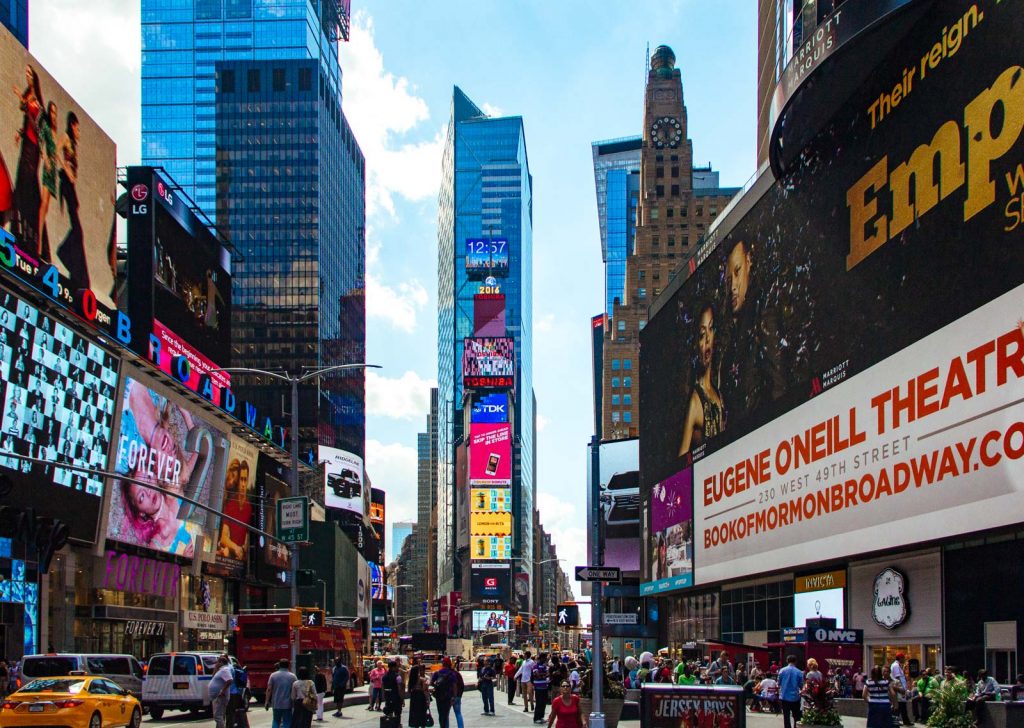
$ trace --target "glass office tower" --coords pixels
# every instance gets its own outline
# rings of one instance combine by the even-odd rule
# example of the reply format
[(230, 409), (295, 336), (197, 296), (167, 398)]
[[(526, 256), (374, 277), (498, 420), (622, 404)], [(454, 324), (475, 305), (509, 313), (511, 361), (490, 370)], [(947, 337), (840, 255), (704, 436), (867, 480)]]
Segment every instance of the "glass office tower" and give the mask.
[(316, 60), (330, 92), (340, 100), (341, 78), (337, 45), (339, 38), (348, 38), (348, 4), (342, 0), (142, 0), (142, 164), (164, 167), (211, 220), (216, 215), (215, 64), (219, 61), (285, 60)]
[(605, 314), (611, 316), (614, 304), (624, 301), (626, 258), (632, 254), (636, 231), (636, 214), (639, 198), (640, 152), (642, 144), (642, 137), (636, 136), (592, 143), (592, 152), (603, 261), (605, 265)]
[(515, 339), (516, 379), (513, 415), (515, 425), (513, 435), (512, 510), (515, 533), (511, 550), (518, 569), (531, 575), (535, 484), (535, 410), (532, 382), (532, 179), (529, 169), (523, 120), (518, 116), (490, 118), (456, 86), (453, 95), (447, 138), (442, 160), (442, 182), (439, 197), (438, 242), (438, 464), (437, 597), (459, 589), (469, 559), (456, 554), (455, 447), (464, 439), (462, 369), (463, 339), (473, 335), (474, 294), (478, 292), (480, 281), (471, 281), (466, 273), (465, 242), (467, 238), (507, 238), (511, 257), (508, 277), (499, 280), (506, 301), (506, 334)]
[(29, 45), (28, 0), (0, 0), (0, 21), (17, 39), (26, 49)]

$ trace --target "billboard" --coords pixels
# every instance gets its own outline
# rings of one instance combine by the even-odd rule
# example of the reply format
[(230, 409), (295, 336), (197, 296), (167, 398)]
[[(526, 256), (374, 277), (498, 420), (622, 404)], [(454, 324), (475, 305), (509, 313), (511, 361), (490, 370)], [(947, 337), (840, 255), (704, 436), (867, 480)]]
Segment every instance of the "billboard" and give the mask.
[(472, 614), (472, 630), (475, 632), (482, 632), (509, 631), (511, 622), (509, 612), (500, 610), (491, 611), (489, 610), (474, 610)]
[(474, 398), (471, 413), (471, 423), (509, 423), (509, 409), (510, 403), (508, 394), (504, 392), (497, 392), (479, 395)]
[(641, 720), (645, 728), (698, 728), (709, 726), (720, 728), (744, 728), (746, 711), (744, 689), (740, 686), (694, 686), (651, 684), (643, 684), (640, 702)]
[(512, 536), (512, 514), (508, 512), (470, 512), (470, 536)]
[(510, 424), (470, 424), (469, 482), (470, 486), (510, 486), (512, 469), (511, 428)]
[(498, 293), (481, 293), (473, 295), (473, 314), (474, 320), (473, 337), (504, 337), (506, 332), (505, 295)]
[(640, 540), (639, 446), (637, 438), (616, 442), (602, 443), (599, 447), (600, 476), (598, 500), (602, 531), (603, 565), (617, 567), (626, 572), (640, 572)]
[(471, 573), (471, 598), (473, 602), (491, 605), (508, 606), (510, 601), (511, 577), (511, 571), (508, 564), (488, 564), (478, 565), (474, 564)]
[(365, 516), (369, 516), (370, 506), (370, 489), (363, 484), (363, 459), (354, 453), (323, 445), (319, 445), (319, 461), (325, 472), (325, 506)]
[(134, 166), (127, 169), (127, 184), (131, 204), (127, 223), (128, 245), (128, 312), (139, 333), (131, 346), (142, 355), (149, 357), (150, 342), (146, 336), (147, 322), (157, 322), (185, 342), (190, 353), (198, 360), (212, 360), (218, 366), (228, 366), (230, 362), (231, 318), (231, 293), (230, 254), (191, 209), (191, 202), (184, 193), (166, 174), (147, 166)]
[[(1008, 406), (1019, 398), (1024, 256), (1021, 208), (1024, 113), (1017, 66), (1006, 63), (1024, 26), (1024, 16), (1003, 4), (986, 4), (984, 12), (952, 2), (939, 2), (883, 57), (802, 156), (793, 173), (772, 186), (651, 319), (641, 335), (642, 472), (645, 482), (659, 482), (693, 461), (697, 584), (761, 572), (766, 556), (777, 569), (903, 545), (911, 522), (914, 540), (925, 541), (1024, 521), (1021, 471), (1014, 453), (1022, 433)], [(952, 27), (958, 28), (956, 55), (943, 56), (942, 80), (919, 79), (897, 106), (885, 107), (878, 99)], [(842, 58), (817, 71), (819, 85), (846, 71)]]
[(505, 560), (511, 558), (512, 536), (493, 536), (481, 535), (479, 536), (471, 536), (471, 559), (488, 561), (495, 560)]
[[(266, 533), (274, 534), (276, 526), (277, 501), (290, 496), (290, 486), (281, 478), (288, 474), (284, 472), (268, 472), (273, 467), (268, 463), (268, 467), (259, 480), (261, 519), (261, 527)], [(287, 545), (262, 536), (258, 537), (261, 560), (261, 576), (268, 581), (282, 583), (286, 581), (286, 573), (290, 566), (290, 552)], [(271, 460), (267, 457), (262, 457), (261, 462)]]
[(370, 594), (371, 600), (381, 600), (385, 599), (386, 593), (384, 586), (384, 569), (375, 562), (369, 562), (370, 578)]
[(381, 564), (386, 563), (385, 516), (385, 502), (386, 494), (383, 489), (375, 488), (371, 488), (371, 500), (370, 505), (369, 518), (375, 537), (378, 552), (376, 555), (375, 562)]
[(488, 276), (507, 277), (509, 269), (509, 247), (507, 239), (501, 238), (467, 238), (465, 242), (465, 267), (467, 275), (474, 277), (483, 277)]
[(12, 35), (3, 30), (0, 34), (0, 73), (7, 92), (0, 106), (0, 125), (6, 132), (0, 135), (0, 218), (4, 223), (0, 241), (0, 266), (52, 298), (79, 311), (91, 312), (90, 320), (108, 324), (116, 307), (115, 294), (116, 283), (115, 184), (116, 149), (113, 141)]
[[(150, 482), (206, 505), (220, 502), (229, 445), (228, 436), (184, 406), (149, 386), (144, 379), (128, 376), (126, 380), (121, 406), (120, 430), (115, 451), (115, 472), (139, 481)], [(107, 534), (109, 539), (171, 554), (189, 557), (195, 555), (198, 536), (208, 536), (201, 550), (207, 550), (216, 525), (209, 513), (170, 494), (165, 494), (128, 480), (115, 481), (111, 497)]]
[(470, 507), (472, 512), (485, 513), (502, 513), (511, 511), (511, 490), (505, 486), (496, 488), (470, 488), (470, 495), (471, 502)]
[(693, 585), (694, 540), (693, 535), (693, 469), (686, 469), (652, 487), (650, 502), (651, 537), (649, 547), (650, 581), (641, 585), (641, 595), (647, 595)]
[(515, 364), (514, 339), (507, 337), (465, 338), (462, 359), (463, 380), (465, 388), (512, 388), (514, 384)]
[[(258, 446), (241, 438), (232, 436), (230, 440), (230, 447), (224, 483), (221, 512), (226, 515), (250, 525), (253, 521), (256, 496), (255, 487), (259, 450)], [(243, 570), (248, 557), (250, 531), (237, 523), (222, 518), (216, 548), (216, 564), (238, 572)]]
[[(15, 487), (3, 498), (4, 504), (36, 508), (40, 514), (67, 522), (73, 539), (94, 542), (105, 488), (104, 479), (60, 466), (64, 464), (106, 471), (118, 384), (119, 359), (97, 344), (81, 336), (12, 293), (0, 291), (0, 396), (3, 409), (0, 418), (0, 465)], [(46, 460), (47, 464), (32, 463), (11, 456), (15, 454)]]

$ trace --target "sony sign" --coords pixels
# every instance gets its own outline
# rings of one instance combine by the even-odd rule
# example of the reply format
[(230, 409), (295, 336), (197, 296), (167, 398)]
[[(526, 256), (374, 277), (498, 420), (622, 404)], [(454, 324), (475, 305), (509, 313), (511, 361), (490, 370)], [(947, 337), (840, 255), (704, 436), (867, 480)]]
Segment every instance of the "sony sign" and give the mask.
[(892, 630), (905, 622), (909, 615), (909, 602), (907, 596), (907, 579), (903, 573), (892, 567), (887, 567), (875, 577), (872, 610), (872, 618), (879, 625), (886, 629)]

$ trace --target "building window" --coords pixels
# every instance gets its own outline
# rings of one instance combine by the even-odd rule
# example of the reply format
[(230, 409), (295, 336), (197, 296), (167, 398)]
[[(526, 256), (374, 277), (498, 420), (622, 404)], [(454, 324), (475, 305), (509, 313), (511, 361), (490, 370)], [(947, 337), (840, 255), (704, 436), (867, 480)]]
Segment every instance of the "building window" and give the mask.
[(679, 156), (677, 155), (671, 155), (671, 162), (678, 162), (679, 160)]
[(631, 370), (632, 366), (632, 362), (631, 359), (625, 359), (623, 362), (623, 369), (627, 370)]
[[(620, 384), (620, 379), (617, 377), (613, 377), (611, 380), (611, 386), (614, 388), (618, 388)], [(627, 378), (628, 381), (631, 378)]]
[(658, 236), (652, 236), (651, 241), (652, 247), (658, 247), (660, 244), (660, 237)]
[(629, 411), (624, 411), (623, 414), (623, 421), (627, 423), (630, 423), (632, 419), (631, 415), (633, 414)]
[(632, 403), (632, 399), (631, 394), (627, 394), (623, 395), (623, 401), (624, 405), (631, 405)]
[(699, 206), (696, 209), (696, 215), (700, 216), (703, 215), (703, 207)]
[(679, 196), (680, 192), (680, 186), (678, 185), (672, 185), (671, 188), (671, 192), (672, 196)]
[(620, 416), (618, 411), (613, 411), (611, 414), (611, 418), (613, 423), (618, 423), (620, 419)]
[(646, 275), (646, 271), (644, 270), (639, 270), (638, 272), (638, 276), (640, 280), (644, 280)]
[(671, 169), (671, 175), (674, 179), (679, 177), (679, 167), (677, 166), (672, 166)]
[(653, 206), (650, 208), (649, 217), (650, 220), (658, 220), (658, 206)]
[(674, 236), (669, 236), (668, 239), (668, 245), (669, 247), (673, 247), (676, 245), (676, 241)]
[(312, 87), (312, 69), (308, 68), (299, 68), (299, 91), (310, 91)]
[(223, 69), (220, 76), (221, 86), (220, 91), (223, 93), (233, 93), (235, 90), (235, 71), (232, 69)]
[(638, 296), (641, 300), (642, 299), (646, 298), (646, 289), (642, 287), (641, 287), (639, 288), (638, 289)]
[(673, 218), (675, 210), (671, 207), (667, 209), (667, 218)]
[(620, 368), (620, 360), (618, 359), (614, 359), (613, 358), (611, 367), (613, 371), (618, 371)]
[(260, 69), (249, 69), (247, 72), (247, 91), (250, 93), (255, 93), (260, 91)]
[[(623, 380), (623, 387), (626, 388), (631, 388), (631, 377), (625, 377)], [(617, 384), (613, 384), (613, 386), (618, 386)], [(646, 322), (642, 323), (646, 324)], [(615, 381), (617, 382), (617, 378)]]
[(285, 92), (285, 70), (282, 68), (274, 68), (272, 72), (272, 88), (274, 92)]
[(660, 166), (656, 167), (656, 177), (659, 178), (663, 178), (664, 176), (664, 167)]
[(656, 185), (655, 189), (657, 198), (661, 198), (664, 197), (665, 190), (664, 185)]
[(611, 400), (611, 404), (617, 407), (620, 403), (620, 396), (617, 394), (613, 394)]
[(664, 155), (660, 154), (656, 155), (656, 162), (660, 162), (659, 163), (664, 161)]
[(619, 331), (625, 331), (626, 327), (625, 321), (620, 319), (617, 323), (617, 327)]
[(681, 208), (680, 209), (680, 216), (683, 217), (687, 217), (688, 213), (687, 208), (683, 207)]

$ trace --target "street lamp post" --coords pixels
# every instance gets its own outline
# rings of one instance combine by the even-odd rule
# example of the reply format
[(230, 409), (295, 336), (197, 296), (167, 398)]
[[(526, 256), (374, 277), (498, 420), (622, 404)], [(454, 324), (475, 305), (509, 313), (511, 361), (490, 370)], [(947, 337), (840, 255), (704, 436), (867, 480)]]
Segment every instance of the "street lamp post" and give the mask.
[[(298, 431), (299, 427), (298, 408), (298, 388), (300, 384), (330, 372), (354, 369), (380, 368), (379, 364), (353, 363), (319, 368), (307, 371), (303, 367), (303, 372), (295, 377), (287, 372), (274, 372), (248, 367), (238, 367), (218, 368), (210, 370), (210, 374), (220, 372), (226, 373), (255, 374), (267, 376), (290, 384), (291, 390), (291, 457), (290, 488), (292, 496), (299, 496), (299, 483), (298, 472), (299, 448)], [(297, 576), (299, 561), (298, 543), (291, 546), (290, 588), (291, 606), (298, 606), (299, 600), (298, 595)], [(297, 639), (292, 639), (290, 655), (292, 669), (295, 668), (297, 649)]]

